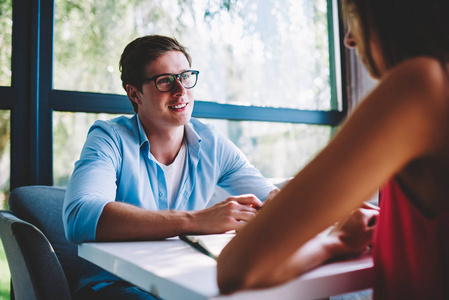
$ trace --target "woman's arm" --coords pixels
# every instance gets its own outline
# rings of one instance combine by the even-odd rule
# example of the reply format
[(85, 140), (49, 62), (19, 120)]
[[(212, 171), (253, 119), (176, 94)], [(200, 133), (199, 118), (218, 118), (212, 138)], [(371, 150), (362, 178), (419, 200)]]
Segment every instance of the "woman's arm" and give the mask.
[[(218, 261), (218, 284), (222, 293), (229, 293), (238, 289), (264, 287), (280, 283), (290, 279), (282, 275), (288, 260), (308, 241), (332, 224), (342, 219), (352, 210), (360, 206), (363, 201), (368, 199), (380, 186), (412, 160), (432, 152), (441, 142), (441, 128), (447, 127), (448, 109), (446, 94), (447, 79), (441, 66), (437, 61), (429, 58), (417, 58), (406, 62), (396, 67), (362, 103), (325, 149), (293, 179), (286, 185), (267, 208), (261, 210), (254, 220), (247, 225), (228, 245), (221, 254)], [(300, 272), (289, 272), (290, 278)]]
[(282, 267), (278, 267), (275, 271), (281, 272), (278, 274), (272, 274), (273, 277), (282, 282), (299, 275), (335, 258), (357, 256), (367, 251), (373, 236), (375, 225), (375, 221), (379, 213), (378, 208), (369, 208), (365, 207), (354, 210), (350, 215), (340, 222), (335, 225), (329, 233), (322, 233), (317, 235), (302, 246), (289, 258), (285, 260)]

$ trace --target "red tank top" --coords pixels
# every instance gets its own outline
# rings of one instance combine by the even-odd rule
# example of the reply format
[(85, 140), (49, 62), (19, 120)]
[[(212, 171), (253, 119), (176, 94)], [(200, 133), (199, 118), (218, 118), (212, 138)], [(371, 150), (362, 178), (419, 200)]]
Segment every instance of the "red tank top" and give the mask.
[(426, 214), (413, 203), (409, 199), (399, 185), (397, 179), (392, 179), (381, 191), (380, 205), (381, 211), (375, 234), (373, 251), (375, 275), (374, 299), (379, 300), (445, 299), (449, 299), (449, 215), (447, 211), (438, 213), (435, 217)]

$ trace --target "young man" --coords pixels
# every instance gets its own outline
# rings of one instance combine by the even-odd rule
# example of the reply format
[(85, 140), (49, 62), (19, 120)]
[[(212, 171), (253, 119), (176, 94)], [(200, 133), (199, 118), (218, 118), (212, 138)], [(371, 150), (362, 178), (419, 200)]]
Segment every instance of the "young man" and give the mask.
[[(199, 72), (191, 69), (191, 59), (185, 48), (175, 40), (167, 37), (154, 35), (137, 38), (125, 48), (120, 61), (122, 82), (136, 114), (132, 118), (121, 117), (108, 121), (98, 121), (91, 127), (79, 161), (75, 164), (75, 168), (67, 188), (63, 216), (67, 239), (77, 243), (92, 241), (152, 240), (186, 234), (210, 234), (238, 230), (253, 219), (263, 200), (273, 197), (277, 189), (262, 176), (248, 161), (238, 148), (210, 126), (191, 118), (194, 101), (193, 90), (197, 82)], [(115, 276), (85, 261), (75, 295), (75, 299), (155, 299), (148, 293), (144, 292)], [(337, 245), (345, 249), (342, 254), (361, 252), (369, 242), (373, 228), (368, 226), (369, 217), (377, 212), (356, 214), (338, 228), (330, 239), (319, 237), (312, 242), (316, 244)], [(218, 184), (233, 196), (211, 207), (206, 208)], [(310, 268), (323, 262), (330, 255), (314, 252), (305, 263)], [(341, 241), (340, 236), (345, 236), (346, 243)], [(310, 247), (304, 247), (303, 252), (307, 253)], [(358, 239), (357, 243), (353, 243), (354, 238)]]
[[(77, 243), (93, 241), (146, 240), (162, 239), (183, 234), (205, 234), (220, 233), (240, 228), (254, 217), (257, 210), (275, 187), (264, 178), (232, 143), (210, 126), (191, 118), (194, 102), (193, 89), (197, 82), (199, 72), (191, 69), (191, 59), (185, 48), (175, 40), (167, 37), (154, 35), (137, 38), (125, 48), (120, 61), (122, 82), (136, 114), (131, 118), (121, 117), (108, 121), (98, 121), (91, 127), (85, 144), (68, 185), (64, 206), (64, 222), (67, 238)], [(77, 295), (99, 299), (103, 297), (110, 299), (114, 294), (119, 298), (125, 298), (140, 291), (105, 271), (86, 262), (79, 284)], [(233, 196), (214, 206), (206, 208), (218, 184)]]

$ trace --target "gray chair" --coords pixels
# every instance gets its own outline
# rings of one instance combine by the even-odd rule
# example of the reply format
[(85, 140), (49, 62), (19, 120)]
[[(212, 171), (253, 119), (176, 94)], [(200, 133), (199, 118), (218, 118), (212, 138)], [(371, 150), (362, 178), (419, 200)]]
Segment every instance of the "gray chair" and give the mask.
[(77, 245), (68, 241), (65, 237), (62, 220), (62, 209), (65, 192), (64, 188), (45, 186), (28, 186), (18, 188), (12, 191), (9, 197), (9, 204), (12, 211), (1, 211), (0, 216), (0, 236), (2, 240), (10, 269), (15, 299), (43, 299), (48, 300), (53, 299), (57, 300), (72, 299), (71, 295), (78, 279), (82, 263), (82, 259), (77, 256)]

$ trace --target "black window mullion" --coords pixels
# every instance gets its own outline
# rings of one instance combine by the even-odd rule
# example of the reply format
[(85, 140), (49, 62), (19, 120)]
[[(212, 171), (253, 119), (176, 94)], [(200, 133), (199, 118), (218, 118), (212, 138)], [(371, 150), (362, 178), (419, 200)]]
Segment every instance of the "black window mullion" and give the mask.
[(38, 88), (38, 96), (36, 105), (33, 107), (36, 118), (36, 126), (35, 130), (36, 136), (35, 140), (36, 146), (35, 159), (36, 157), (36, 163), (35, 167), (37, 176), (36, 181), (37, 184), (52, 185), (53, 183), (52, 145), (53, 141), (52, 118), (52, 110), (49, 104), (49, 96), (52, 89), (53, 71), (53, 43), (54, 21), (54, 0), (39, 0), (40, 4), (40, 11), (39, 30), (38, 35), (39, 39), (38, 44), (39, 49)]
[(21, 186), (35, 184), (52, 185), (52, 111), (48, 103), (48, 96), (52, 83), (53, 18), (54, 4), (53, 0), (13, 0), (12, 66), (12, 95), (18, 96), (11, 102), (11, 189)]
[[(277, 122), (298, 123), (337, 126), (345, 116), (345, 113), (340, 111), (311, 111), (285, 108), (281, 108), (235, 105), (196, 100), (194, 105), (193, 116), (200, 118), (223, 119), (246, 121)], [(54, 110), (60, 111), (81, 112), (102, 113), (100, 112), (119, 114), (130, 114), (134, 113), (127, 97), (123, 95), (93, 93), (55, 90), (50, 92), (49, 103)]]
[(12, 100), (13, 104), (11, 111), (11, 159), (10, 182), (10, 189), (17, 187), (30, 184), (30, 173), (31, 155), (29, 138), (30, 134), (29, 129), (30, 125), (28, 108), (27, 104), (29, 95), (30, 73), (31, 68), (30, 63), (30, 58), (27, 49), (32, 53), (31, 44), (31, 19), (33, 5), (32, 0), (12, 0), (13, 15), (11, 67), (12, 71), (11, 89), (16, 93), (16, 98)]

